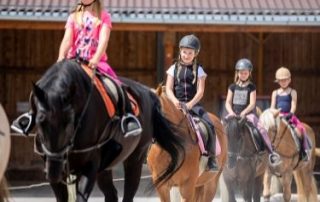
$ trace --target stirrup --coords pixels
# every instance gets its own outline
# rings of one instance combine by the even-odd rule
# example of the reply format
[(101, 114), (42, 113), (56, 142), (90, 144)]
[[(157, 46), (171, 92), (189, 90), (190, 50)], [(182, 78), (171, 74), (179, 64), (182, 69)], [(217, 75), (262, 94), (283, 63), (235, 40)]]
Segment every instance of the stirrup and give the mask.
[[(21, 134), (28, 135), (28, 133), (31, 127), (33, 119), (32, 121), (32, 115), (29, 113), (27, 112), (21, 115), (16, 119), (13, 122), (10, 127), (12, 130)], [(22, 125), (21, 123), (22, 119), (28, 119), (24, 121), (28, 121), (28, 124), (26, 125)]]
[[(137, 117), (130, 113), (127, 113), (129, 114), (124, 115), (121, 120), (121, 129), (124, 134), (124, 137), (132, 136), (136, 136), (138, 135), (142, 132), (142, 128), (140, 122), (137, 118)], [(135, 123), (136, 123), (138, 127), (137, 128), (130, 131), (129, 132), (127, 126), (123, 126), (126, 124), (129, 124), (129, 122), (126, 123), (127, 118), (128, 119), (131, 119), (132, 118)]]
[[(274, 167), (280, 165), (282, 162), (279, 154), (274, 152), (270, 154), (269, 155), (269, 162), (272, 167)], [(276, 161), (274, 162), (273, 156), (275, 159), (276, 157)]]
[(303, 161), (309, 161), (311, 158), (311, 150), (307, 149), (302, 152), (306, 154), (301, 154), (303, 155), (302, 158)]

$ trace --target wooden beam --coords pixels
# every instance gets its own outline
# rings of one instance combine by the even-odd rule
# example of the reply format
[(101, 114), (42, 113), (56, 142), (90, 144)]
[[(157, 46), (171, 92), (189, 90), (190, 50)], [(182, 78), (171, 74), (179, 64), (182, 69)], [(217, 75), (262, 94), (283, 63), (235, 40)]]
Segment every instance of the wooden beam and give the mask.
[[(254, 32), (258, 33), (263, 32), (279, 32), (283, 33), (288, 32), (292, 33), (303, 32), (320, 32), (320, 26), (304, 26), (282, 25), (228, 25), (206, 24), (174, 24), (140, 23), (113, 23), (113, 30), (118, 31), (149, 31), (153, 32), (157, 31), (164, 32)], [(45, 21), (32, 21), (6, 20), (2, 20), (0, 24), (0, 29), (23, 29), (44, 30), (48, 29), (53, 30), (63, 30), (64, 28), (65, 22)]]
[(164, 35), (164, 41), (163, 41), (165, 49), (164, 48), (165, 54), (164, 53), (165, 58), (165, 62), (164, 63), (165, 69), (168, 69), (169, 67), (172, 63), (174, 59), (176, 43), (176, 33), (174, 32), (165, 32)]
[(264, 52), (264, 36), (262, 32), (260, 33), (259, 34), (259, 46), (258, 63), (258, 81), (258, 87), (257, 91), (260, 95), (264, 95), (264, 85), (263, 74), (263, 70)]

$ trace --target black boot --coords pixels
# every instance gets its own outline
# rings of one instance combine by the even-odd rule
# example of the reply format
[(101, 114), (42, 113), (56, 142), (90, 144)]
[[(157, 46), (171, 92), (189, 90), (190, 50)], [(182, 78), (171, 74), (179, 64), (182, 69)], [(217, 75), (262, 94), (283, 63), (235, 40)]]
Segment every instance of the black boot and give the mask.
[(27, 112), (21, 115), (16, 119), (15, 119), (11, 125), (11, 129), (14, 131), (27, 136), (30, 131), (31, 131), (35, 124), (34, 117), (33, 113), (29, 112)]
[(311, 150), (302, 150), (301, 157), (302, 161), (309, 161), (311, 157)]
[(218, 165), (217, 165), (215, 157), (211, 156), (208, 158), (207, 169), (207, 171), (212, 172), (217, 172), (219, 169)]

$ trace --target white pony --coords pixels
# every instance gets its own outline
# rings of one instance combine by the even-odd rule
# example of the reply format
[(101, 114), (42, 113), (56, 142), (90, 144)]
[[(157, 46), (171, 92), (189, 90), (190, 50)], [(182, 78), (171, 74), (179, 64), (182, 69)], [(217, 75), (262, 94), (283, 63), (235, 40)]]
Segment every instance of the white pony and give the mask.
[(311, 127), (305, 124), (303, 124), (312, 143), (312, 150), (311, 159), (308, 161), (301, 161), (300, 150), (300, 140), (291, 134), (291, 129), (285, 121), (279, 115), (280, 110), (266, 109), (260, 116), (260, 122), (267, 130), (272, 146), (276, 152), (280, 155), (282, 162), (280, 165), (274, 167), (270, 166), (265, 173), (263, 194), (265, 199), (264, 201), (270, 201), (270, 191), (271, 173), (279, 177), (281, 176), (280, 180), (283, 190), (283, 201), (288, 202), (291, 200), (291, 188), (292, 176), (294, 176), (297, 187), (298, 201), (301, 202), (317, 202), (317, 189), (314, 176), (312, 175), (314, 169), (316, 152), (315, 151), (315, 134)]

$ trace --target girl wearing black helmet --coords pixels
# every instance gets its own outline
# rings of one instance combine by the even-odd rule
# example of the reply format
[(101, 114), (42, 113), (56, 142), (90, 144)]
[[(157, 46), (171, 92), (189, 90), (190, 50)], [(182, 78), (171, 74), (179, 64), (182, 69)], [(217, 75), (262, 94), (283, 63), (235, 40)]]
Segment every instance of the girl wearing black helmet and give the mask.
[(187, 108), (191, 113), (195, 114), (205, 120), (211, 129), (211, 134), (209, 135), (208, 146), (207, 150), (210, 156), (208, 162), (208, 169), (215, 172), (218, 168), (215, 159), (215, 133), (214, 126), (209, 117), (207, 113), (204, 109), (199, 103), (203, 95), (205, 87), (205, 80), (207, 76), (203, 69), (201, 65), (198, 64), (196, 58), (200, 50), (200, 41), (196, 36), (192, 35), (186, 35), (180, 40), (179, 47), (179, 56), (176, 63), (171, 66), (167, 71), (166, 92), (168, 97), (174, 104), (177, 108), (181, 108), (181, 103), (185, 103)]
[(233, 116), (237, 116), (244, 117), (254, 125), (259, 131), (270, 154), (269, 157), (270, 164), (275, 166), (281, 163), (279, 155), (273, 151), (270, 140), (268, 136), (267, 130), (259, 123), (259, 120), (255, 112), (256, 104), (256, 87), (252, 81), (251, 77), (251, 73), (253, 69), (253, 65), (252, 65), (251, 61), (245, 58), (241, 58), (243, 59), (238, 60), (235, 66), (235, 75), (234, 82), (228, 87), (228, 91), (225, 106), (228, 113), (227, 117)]

